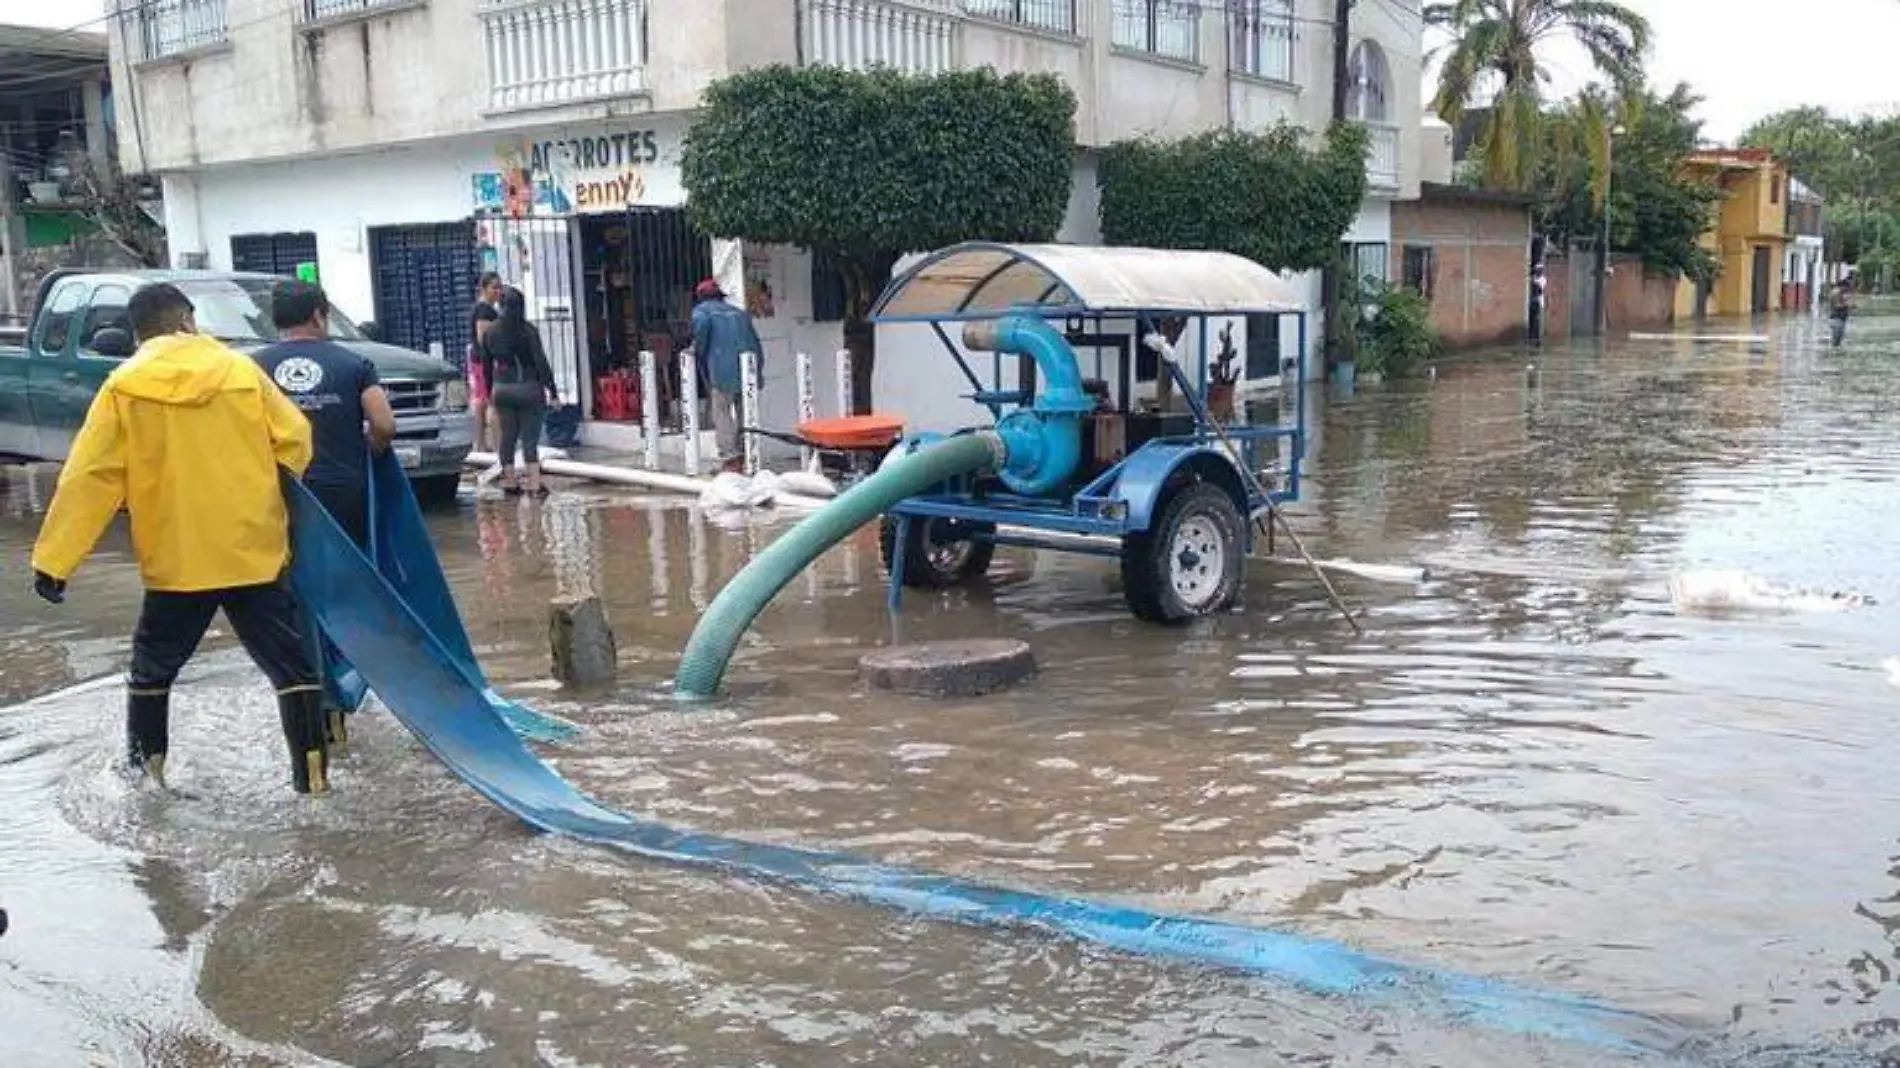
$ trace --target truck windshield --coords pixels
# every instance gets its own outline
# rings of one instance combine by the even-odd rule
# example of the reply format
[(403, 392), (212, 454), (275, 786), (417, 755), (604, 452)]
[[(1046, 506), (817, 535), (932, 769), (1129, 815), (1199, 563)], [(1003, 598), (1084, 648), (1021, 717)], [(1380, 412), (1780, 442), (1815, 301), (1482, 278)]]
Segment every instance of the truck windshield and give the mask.
[[(259, 279), (214, 279), (181, 282), (177, 285), (193, 303), (198, 333), (241, 344), (266, 344), (280, 339), (271, 315), (271, 290), (275, 280)], [(329, 338), (357, 342), (363, 339), (355, 325), (338, 310), (332, 309), (329, 315)]]

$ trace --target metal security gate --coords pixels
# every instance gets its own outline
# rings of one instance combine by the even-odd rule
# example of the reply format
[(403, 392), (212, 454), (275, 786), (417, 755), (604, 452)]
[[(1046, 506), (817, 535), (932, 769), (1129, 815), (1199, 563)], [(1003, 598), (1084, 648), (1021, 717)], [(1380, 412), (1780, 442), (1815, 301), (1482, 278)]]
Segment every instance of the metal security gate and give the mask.
[(376, 320), (385, 342), (425, 353), (432, 342), (441, 343), (444, 357), (461, 367), (471, 340), (469, 312), (476, 297), (479, 265), (470, 228), (465, 222), (377, 227), (368, 231)]
[[(592, 412), (591, 377), (584, 372), (587, 365), (582, 319), (585, 305), (577, 281), (579, 275), (578, 226), (570, 216), (531, 216), (522, 218), (482, 217), (474, 219), (468, 230), (478, 257), (480, 272), (494, 271), (506, 284), (520, 289), (526, 298), (528, 320), (539, 329), (564, 404), (582, 404), (584, 412)], [(472, 279), (469, 300), (474, 293)]]
[(312, 232), (233, 235), (230, 240), (232, 269), (237, 272), (268, 274), (294, 277), (299, 264), (318, 262), (317, 236)]

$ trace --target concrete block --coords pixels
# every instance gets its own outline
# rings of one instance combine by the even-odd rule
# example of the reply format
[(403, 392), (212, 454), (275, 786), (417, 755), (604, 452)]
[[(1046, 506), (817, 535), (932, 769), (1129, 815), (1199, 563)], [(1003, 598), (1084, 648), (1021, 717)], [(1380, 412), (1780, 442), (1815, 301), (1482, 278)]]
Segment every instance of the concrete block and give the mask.
[(555, 600), (550, 607), (548, 630), (554, 677), (567, 686), (592, 686), (611, 681), (616, 674), (617, 654), (615, 639), (598, 597)]
[(860, 659), (860, 675), (874, 688), (929, 697), (973, 697), (1003, 690), (1035, 675), (1037, 667), (1031, 648), (1024, 642), (1007, 639), (973, 639), (892, 646), (869, 653)]

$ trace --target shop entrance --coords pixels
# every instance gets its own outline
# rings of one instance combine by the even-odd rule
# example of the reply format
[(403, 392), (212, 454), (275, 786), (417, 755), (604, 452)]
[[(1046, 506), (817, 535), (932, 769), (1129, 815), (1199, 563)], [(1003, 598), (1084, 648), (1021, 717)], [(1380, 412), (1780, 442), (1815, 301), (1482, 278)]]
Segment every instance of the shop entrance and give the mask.
[[(710, 239), (691, 225), (682, 209), (634, 207), (622, 213), (581, 216), (578, 225), (585, 309), (585, 333), (593, 381), (624, 371), (638, 380), (638, 353), (651, 350), (657, 358), (662, 418), (670, 426), (677, 426), (679, 388), (678, 353), (691, 344), (692, 291), (697, 282), (712, 275)], [(637, 421), (641, 415), (637, 407), (620, 415)]]

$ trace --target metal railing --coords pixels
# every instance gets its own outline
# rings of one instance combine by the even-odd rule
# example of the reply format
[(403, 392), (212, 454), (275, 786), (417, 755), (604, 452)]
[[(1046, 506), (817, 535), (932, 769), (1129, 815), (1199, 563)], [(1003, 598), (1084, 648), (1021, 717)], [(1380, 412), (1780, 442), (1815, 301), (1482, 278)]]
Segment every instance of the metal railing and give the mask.
[(640, 93), (646, 89), (647, 41), (647, 0), (487, 0), (480, 9), (492, 110), (511, 110)]
[(380, 8), (411, 4), (417, 0), (299, 0), (299, 21), (305, 23), (316, 22), (355, 14), (372, 12)]
[(881, 66), (915, 74), (943, 73), (955, 67), (957, 29), (960, 15), (952, 0), (805, 0), (806, 56), (810, 63), (860, 70)]
[(1116, 47), (1149, 53), (1161, 57), (1191, 62), (1200, 60), (1200, 17), (1202, 0), (1113, 0), (1113, 43)]
[(1367, 176), (1369, 185), (1373, 188), (1388, 191), (1397, 189), (1400, 183), (1399, 164), (1399, 128), (1384, 123), (1366, 122), (1370, 142), (1367, 159)]
[(1235, 72), (1255, 77), (1291, 83), (1294, 77), (1295, 24), (1292, 0), (1228, 0), (1227, 16), (1232, 40), (1231, 65)]
[(227, 0), (150, 0), (138, 6), (139, 56), (140, 60), (154, 60), (225, 42), (228, 33)]
[(1077, 34), (1077, 0), (961, 0), (962, 11), (970, 15), (1047, 31), (1070, 35)]

